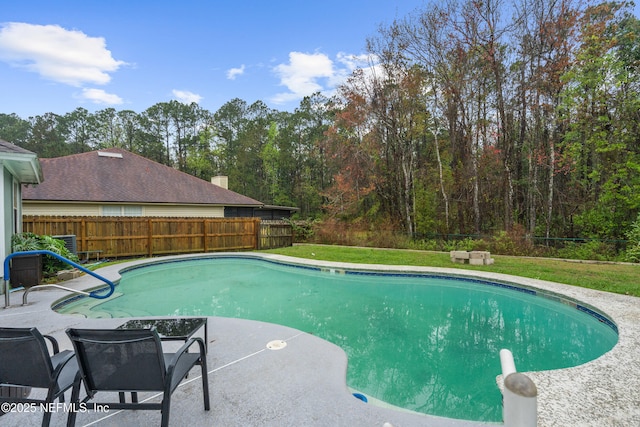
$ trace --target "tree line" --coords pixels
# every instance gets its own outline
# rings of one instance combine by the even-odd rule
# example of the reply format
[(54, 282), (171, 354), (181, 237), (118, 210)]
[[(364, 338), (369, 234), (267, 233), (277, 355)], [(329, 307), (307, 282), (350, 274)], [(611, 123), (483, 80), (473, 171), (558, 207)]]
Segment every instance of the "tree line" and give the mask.
[(301, 218), (333, 218), (363, 224), (391, 224), (407, 234), (489, 234), (518, 227), (531, 236), (623, 239), (640, 212), (640, 21), (631, 13), (633, 3), (621, 2), (586, 4), (572, 0), (517, 0), (510, 3), (500, 0), (433, 2), (381, 28), (366, 42), (372, 67), (356, 70), (331, 98), (317, 93), (304, 99), (293, 112), (274, 110), (261, 101), (250, 104), (235, 98), (213, 113), (196, 105), (174, 101), (158, 103), (140, 113), (109, 108), (93, 113), (81, 108), (63, 115), (51, 113), (25, 119), (13, 114), (0, 114), (0, 137), (47, 158), (117, 146), (206, 180), (215, 175), (228, 175), (230, 189), (269, 204), (299, 207)]

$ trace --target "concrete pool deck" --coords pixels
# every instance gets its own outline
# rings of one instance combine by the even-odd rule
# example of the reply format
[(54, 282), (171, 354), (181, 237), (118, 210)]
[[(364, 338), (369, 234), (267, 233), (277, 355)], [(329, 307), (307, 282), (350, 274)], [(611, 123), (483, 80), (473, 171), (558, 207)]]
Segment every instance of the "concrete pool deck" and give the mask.
[[(347, 363), (346, 355), (340, 348), (310, 334), (279, 325), (238, 319), (208, 317), (209, 352), (207, 357), (212, 411), (203, 411), (201, 387), (195, 370), (172, 397), (170, 425), (251, 426), (382, 426), (387, 423), (396, 427), (419, 426), (474, 426), (501, 425), (449, 419), (396, 410), (361, 401), (353, 397), (345, 382)], [(602, 292), (548, 282), (500, 274), (454, 269), (332, 263), (299, 259), (275, 255), (242, 253), (288, 262), (310, 264), (326, 268), (450, 274), (502, 281), (566, 296), (601, 311), (617, 324), (619, 331), (619, 342), (613, 349), (594, 361), (569, 369), (526, 373), (538, 387), (538, 426), (623, 426), (640, 425), (640, 298)], [(128, 319), (88, 319), (78, 316), (62, 315), (52, 311), (51, 304), (70, 295), (67, 291), (43, 290), (29, 293), (28, 305), (22, 306), (22, 291), (12, 292), (10, 307), (0, 311), (0, 325), (12, 327), (36, 326), (43, 334), (50, 334), (57, 338), (62, 349), (72, 347), (64, 332), (69, 327), (116, 327)], [(111, 411), (111, 413), (79, 412), (76, 425), (119, 426), (159, 425), (160, 411)], [(41, 424), (42, 413), (14, 413), (0, 416), (2, 426), (36, 426)], [(119, 278), (119, 270), (148, 261), (122, 263), (102, 268), (96, 272), (112, 281)], [(86, 275), (63, 283), (69, 288), (86, 289), (101, 284), (96, 278)], [(65, 426), (67, 414), (62, 410), (53, 414), (51, 426)], [(265, 345), (272, 340), (284, 340), (287, 346), (279, 350), (268, 350)]]

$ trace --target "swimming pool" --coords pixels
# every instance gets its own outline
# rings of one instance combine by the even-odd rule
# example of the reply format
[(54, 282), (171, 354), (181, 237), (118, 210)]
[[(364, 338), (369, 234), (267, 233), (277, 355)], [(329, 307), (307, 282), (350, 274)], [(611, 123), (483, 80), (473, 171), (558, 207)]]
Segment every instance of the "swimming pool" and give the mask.
[(613, 347), (617, 341), (614, 323), (592, 309), (558, 298), (541, 298), (534, 290), (518, 288), (509, 284), (422, 274), (392, 274), (286, 265), (253, 257), (213, 256), (140, 266), (123, 271), (116, 292), (120, 295), (107, 301), (80, 300), (57, 307), (60, 312), (85, 314), (90, 317), (171, 316), (196, 316), (205, 315), (244, 318), (282, 324), (317, 335), (342, 347), (349, 357), (347, 384), (367, 396), (410, 410), (448, 417), (496, 422), (501, 419), (501, 396), (494, 379), (500, 373), (499, 350), (506, 347), (513, 352), (519, 371), (555, 369), (578, 365), (593, 360)]

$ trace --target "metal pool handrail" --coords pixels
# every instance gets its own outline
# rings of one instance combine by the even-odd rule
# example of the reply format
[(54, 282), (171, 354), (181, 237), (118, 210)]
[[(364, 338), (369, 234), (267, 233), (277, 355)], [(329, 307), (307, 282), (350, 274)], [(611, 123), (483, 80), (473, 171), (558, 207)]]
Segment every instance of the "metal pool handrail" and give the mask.
[(110, 288), (108, 293), (104, 295), (97, 295), (104, 289), (95, 290), (91, 292), (81, 291), (54, 284), (40, 285), (36, 288), (32, 288), (26, 289), (23, 295), (23, 305), (27, 305), (27, 295), (32, 289), (55, 288), (92, 297), (98, 299), (103, 299), (107, 298), (113, 294), (115, 287), (114, 283), (90, 270), (54, 252), (46, 250), (35, 250), (31, 251), (15, 252), (7, 256), (4, 262), (4, 276), (5, 304), (5, 308), (10, 305), (9, 287), (10, 279), (10, 272), (9, 263), (12, 258), (23, 255), (36, 255), (41, 254), (51, 256), (72, 266), (106, 283)]

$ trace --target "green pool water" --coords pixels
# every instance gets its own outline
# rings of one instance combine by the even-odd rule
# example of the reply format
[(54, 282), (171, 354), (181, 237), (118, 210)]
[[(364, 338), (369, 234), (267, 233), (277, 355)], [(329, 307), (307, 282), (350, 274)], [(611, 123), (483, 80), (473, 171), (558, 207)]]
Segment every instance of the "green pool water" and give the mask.
[(117, 288), (118, 297), (105, 301), (85, 298), (62, 306), (58, 311), (69, 313), (81, 313), (90, 317), (169, 316), (215, 316), (243, 318), (281, 324), (314, 334), (343, 348), (348, 357), (347, 385), (365, 395), (399, 407), (423, 413), (453, 418), (483, 421), (498, 421), (502, 420), (501, 397), (494, 378), (501, 373), (499, 352), (503, 347), (512, 351), (518, 371), (544, 370), (571, 367), (593, 360), (612, 348), (619, 338), (613, 328), (575, 307), (545, 298), (472, 280), (415, 275), (357, 274), (294, 267), (253, 258), (214, 257), (151, 265), (124, 272)]

